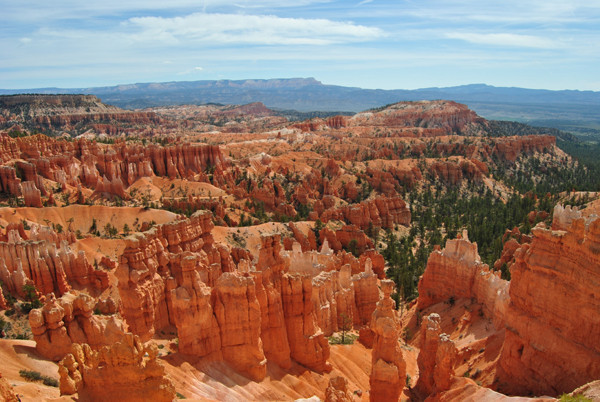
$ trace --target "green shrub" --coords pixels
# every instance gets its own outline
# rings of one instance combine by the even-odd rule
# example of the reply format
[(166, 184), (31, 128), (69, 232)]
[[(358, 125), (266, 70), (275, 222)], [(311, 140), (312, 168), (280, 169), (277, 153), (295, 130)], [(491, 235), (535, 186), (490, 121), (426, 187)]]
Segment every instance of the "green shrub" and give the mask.
[(43, 377), (43, 384), (49, 386), (54, 387), (58, 387), (59, 385), (58, 379), (57, 381), (56, 379), (49, 377), (45, 376), (41, 376)]
[(342, 341), (342, 335), (334, 335), (328, 338), (330, 344), (347, 344), (345, 345), (353, 344), (354, 342), (358, 337), (357, 335), (353, 334), (347, 333)]
[(20, 376), (24, 378), (29, 381), (38, 381), (42, 380), (42, 376), (40, 372), (23, 369), (19, 371)]
[(29, 381), (41, 381), (45, 385), (53, 387), (58, 387), (59, 385), (58, 380), (54, 379), (54, 378), (42, 375), (40, 372), (29, 370), (23, 369), (19, 371), (20, 376), (24, 378)]

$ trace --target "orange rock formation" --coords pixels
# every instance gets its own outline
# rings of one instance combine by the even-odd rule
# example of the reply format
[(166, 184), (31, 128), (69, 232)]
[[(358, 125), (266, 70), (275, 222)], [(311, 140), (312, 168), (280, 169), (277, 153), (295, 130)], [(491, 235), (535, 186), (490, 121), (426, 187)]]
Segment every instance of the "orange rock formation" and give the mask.
[(140, 341), (138, 337), (128, 333), (119, 340), (109, 346), (105, 346), (98, 350), (93, 350), (89, 345), (76, 343), (72, 345), (71, 352), (62, 359), (59, 365), (60, 387), (61, 395), (71, 395), (77, 392), (80, 399), (94, 401), (118, 400), (132, 402), (151, 401), (172, 401), (175, 397), (175, 391), (173, 385), (165, 376), (164, 368), (157, 359), (158, 351), (156, 345), (144, 346)]
[(600, 328), (597, 324), (597, 312), (600, 307), (599, 300), (595, 295), (600, 291), (600, 274), (597, 269), (600, 264), (598, 252), (600, 241), (600, 218), (583, 218), (578, 211), (566, 211), (559, 206), (554, 211), (553, 231), (540, 225), (533, 229), (533, 238), (531, 244), (523, 244), (515, 254), (515, 263), (511, 266), (510, 302), (506, 317), (506, 336), (500, 361), (499, 390), (510, 393), (561, 394), (600, 377), (600, 347), (597, 341), (600, 337)]
[(37, 351), (46, 358), (57, 361), (64, 357), (70, 351), (72, 343), (86, 343), (96, 348), (100, 346), (111, 344), (121, 339), (124, 332), (123, 323), (114, 316), (102, 316), (92, 315), (96, 302), (92, 297), (84, 293), (72, 292), (64, 295), (57, 300), (53, 294), (49, 294), (43, 307), (39, 309), (30, 310), (29, 321), (36, 344)]
[(372, 369), (370, 379), (370, 401), (396, 401), (399, 397), (405, 382), (406, 372), (406, 366), (398, 341), (400, 330), (400, 323), (395, 310), (395, 303), (390, 296), (394, 288), (394, 283), (390, 280), (382, 280), (381, 285), (383, 296), (372, 315), (371, 328), (374, 334), (372, 357)]

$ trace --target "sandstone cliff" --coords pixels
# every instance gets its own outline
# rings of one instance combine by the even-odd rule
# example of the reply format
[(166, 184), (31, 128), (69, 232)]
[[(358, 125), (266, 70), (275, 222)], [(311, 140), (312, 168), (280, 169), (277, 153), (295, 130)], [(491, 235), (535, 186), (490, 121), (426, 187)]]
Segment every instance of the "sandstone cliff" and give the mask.
[(515, 263), (511, 266), (510, 302), (506, 317), (507, 332), (500, 361), (499, 390), (510, 393), (561, 394), (600, 377), (600, 348), (597, 341), (600, 337), (597, 312), (600, 307), (597, 295), (600, 290), (599, 256), (600, 245), (600, 218), (584, 218), (575, 211), (566, 212), (557, 206), (554, 217), (553, 230), (544, 228), (542, 224), (533, 229), (533, 238), (531, 244), (523, 244), (515, 254)]

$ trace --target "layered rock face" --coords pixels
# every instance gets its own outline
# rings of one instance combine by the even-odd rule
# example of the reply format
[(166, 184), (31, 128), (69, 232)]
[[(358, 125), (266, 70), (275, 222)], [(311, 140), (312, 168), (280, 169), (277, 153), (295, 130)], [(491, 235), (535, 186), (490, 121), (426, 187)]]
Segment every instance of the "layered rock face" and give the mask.
[[(419, 284), (419, 310), (451, 298), (470, 298), (482, 305), (485, 315), (493, 319), (496, 329), (506, 328), (504, 342), (498, 364), (494, 386), (503, 393), (522, 395), (555, 395), (570, 391), (600, 376), (600, 350), (596, 341), (600, 336), (596, 313), (599, 307), (598, 298), (594, 296), (599, 292), (600, 274), (597, 269), (600, 264), (600, 219), (594, 216), (585, 218), (578, 210), (556, 206), (551, 230), (540, 224), (532, 230), (532, 240), (510, 231), (500, 263), (510, 263), (511, 282), (504, 281), (480, 262), (475, 245), (464, 239), (448, 240), (445, 250), (436, 250), (430, 256), (426, 270)], [(426, 381), (429, 375), (418, 381), (424, 395), (433, 389), (428, 385), (439, 381)], [(434, 354), (430, 354), (424, 372), (429, 373)], [(429, 349), (424, 345), (422, 353)], [(450, 360), (444, 365), (451, 367)]]
[(59, 364), (60, 387), (61, 395), (71, 395), (77, 393), (81, 400), (99, 401), (116, 400), (135, 402), (139, 402), (151, 400), (169, 402), (175, 399), (175, 390), (173, 385), (165, 376), (165, 369), (157, 359), (158, 351), (157, 345), (143, 346), (138, 337), (129, 333), (125, 335), (118, 341), (109, 346), (105, 346), (98, 350), (94, 350), (87, 344), (72, 344), (71, 353), (65, 356)]
[[(119, 281), (118, 285), (123, 307), (123, 314), (133, 333), (140, 336), (143, 341), (149, 339), (156, 330), (181, 321), (169, 312), (167, 295), (175, 295), (175, 300), (188, 300), (193, 296), (199, 308), (206, 304), (206, 296), (199, 282), (203, 280), (206, 285), (212, 285), (222, 272), (221, 255), (217, 249), (213, 247), (211, 214), (205, 211), (198, 211), (191, 218), (157, 226), (146, 232), (126, 239), (127, 244), (115, 273)], [(185, 256), (177, 255), (185, 252), (193, 253), (185, 260)], [(181, 305), (183, 311), (185, 315), (185, 306)]]
[[(46, 195), (48, 190), (44, 187), (42, 177), (59, 183), (93, 189), (97, 194), (109, 193), (126, 199), (124, 189), (140, 178), (154, 176), (174, 178), (190, 178), (197, 174), (202, 174), (209, 167), (218, 169), (225, 166), (225, 159), (218, 147), (206, 145), (177, 145), (161, 147), (155, 144), (146, 147), (139, 145), (120, 142), (108, 145), (100, 144), (84, 139), (79, 139), (72, 142), (60, 141), (41, 135), (35, 135), (30, 137), (18, 138), (1, 137), (0, 142), (0, 162), (7, 165), (0, 168), (0, 190), (15, 196), (25, 195), (26, 205), (42, 207), (40, 195)], [(23, 159), (30, 163), (19, 162), (14, 166), (10, 164), (13, 159)], [(25, 181), (17, 177), (17, 169), (23, 174)]]
[[(211, 297), (212, 292), (210, 287), (203, 282), (198, 271), (199, 265), (198, 257), (189, 252), (183, 255), (178, 264), (174, 264), (174, 278), (167, 279), (166, 290), (170, 289), (167, 294), (168, 310), (178, 331), (179, 349), (187, 354), (199, 356), (207, 356), (213, 354), (219, 354), (221, 350), (221, 340), (218, 323), (213, 311)], [(159, 296), (155, 310), (162, 314), (164, 301), (159, 301), (163, 298)], [(180, 271), (176, 270), (179, 265)]]
[[(322, 252), (310, 251), (302, 252), (300, 244), (294, 243), (291, 253), (281, 251), (281, 235), (263, 235), (256, 261), (237, 257), (237, 268), (229, 252), (214, 246), (211, 231), (210, 212), (197, 212), (191, 218), (157, 226), (146, 232), (129, 238), (116, 272), (123, 307), (122, 312), (131, 330), (144, 339), (150, 339), (155, 331), (172, 324), (177, 327), (180, 353), (202, 357), (209, 356), (227, 361), (235, 370), (258, 382), (265, 376), (267, 359), (285, 368), (290, 367), (292, 360), (318, 372), (329, 371), (329, 344), (326, 336), (341, 328), (363, 323), (362, 315), (371, 314), (378, 298), (377, 277), (372, 271), (371, 259), (367, 258), (362, 262), (344, 251), (335, 256), (325, 243)], [(352, 276), (353, 264), (359, 273)]]
[(530, 135), (528, 136), (510, 137), (498, 138), (496, 141), (492, 152), (509, 161), (514, 162), (519, 155), (535, 152), (543, 152), (554, 147), (556, 143), (556, 139), (554, 136), (546, 135)]
[(108, 288), (108, 277), (107, 272), (95, 269), (87, 260), (83, 251), (75, 253), (66, 242), (57, 241), (58, 237), (54, 232), (45, 231), (40, 232), (30, 240), (24, 240), (17, 231), (12, 231), (7, 242), (0, 242), (0, 278), (10, 292), (24, 297), (23, 284), (32, 283), (41, 294), (53, 293), (61, 295), (71, 289), (71, 284), (86, 286), (102, 290)]
[(531, 244), (523, 244), (515, 254), (515, 263), (511, 266), (510, 302), (506, 317), (506, 336), (500, 361), (499, 390), (508, 393), (561, 394), (600, 377), (600, 326), (598, 321), (600, 282), (600, 219), (594, 217), (586, 219), (577, 211), (556, 207), (552, 231), (539, 225), (532, 230), (533, 236)]
[(330, 351), (329, 344), (323, 333), (317, 325), (312, 302), (312, 280), (309, 275), (293, 274), (284, 274), (282, 278), (282, 300), (288, 340), (290, 344), (291, 357), (299, 363), (316, 371), (321, 372), (330, 370), (330, 366), (327, 362)]
[(404, 385), (406, 374), (406, 367), (398, 340), (400, 333), (400, 323), (395, 310), (395, 303), (390, 296), (395, 285), (392, 280), (382, 280), (381, 285), (383, 296), (372, 315), (371, 328), (374, 334), (374, 338), (372, 354), (372, 369), (370, 377), (370, 401), (397, 401)]
[(393, 127), (426, 127), (435, 133), (434, 129), (439, 128), (439, 135), (458, 130), (463, 130), (470, 124), (483, 121), (474, 112), (468, 109), (465, 105), (450, 101), (435, 101), (429, 102), (420, 101), (416, 102), (401, 102), (387, 107), (382, 111), (375, 113), (366, 112), (360, 113), (349, 119), (347, 125), (355, 126), (365, 124), (376, 126)]
[(90, 128), (97, 128), (112, 134), (128, 130), (122, 126), (134, 124), (141, 125), (159, 124), (164, 120), (152, 112), (135, 112), (124, 110), (114, 106), (102, 104), (99, 98), (91, 95), (62, 95), (20, 94), (22, 95), (3, 96), (0, 100), (0, 107), (4, 108), (3, 113), (8, 118), (6, 123), (19, 124), (25, 124), (36, 128), (70, 130), (77, 128), (80, 133)]
[(220, 329), (221, 345), (221, 350), (224, 360), (237, 370), (245, 374), (254, 381), (260, 381), (266, 376), (266, 361), (260, 337), (261, 329), (261, 310), (256, 294), (254, 280), (249, 276), (244, 276), (233, 273), (224, 273), (217, 281), (213, 294), (213, 302), (216, 319)]
[(373, 273), (369, 264), (367, 264), (365, 271), (353, 276), (352, 278), (355, 294), (355, 301), (357, 309), (357, 313), (354, 317), (354, 323), (358, 325), (369, 325), (372, 321), (372, 315), (380, 298), (379, 293), (379, 289), (377, 285), (377, 276)]
[(332, 219), (341, 220), (358, 227), (363, 230), (367, 230), (370, 225), (386, 229), (390, 229), (399, 224), (406, 226), (410, 224), (411, 216), (409, 206), (399, 197), (388, 198), (382, 197), (376, 199), (335, 209), (333, 208), (324, 210), (319, 217), (323, 222), (327, 222)]
[(97, 348), (104, 345), (108, 345), (121, 339), (124, 333), (124, 327), (122, 322), (114, 316), (97, 316), (92, 313), (97, 302), (90, 295), (73, 291), (64, 295), (57, 300), (53, 294), (49, 294), (43, 307), (39, 309), (30, 310), (29, 321), (36, 345), (37, 351), (43, 356), (51, 360), (58, 361), (71, 350), (71, 345), (75, 343), (85, 343)]
[(477, 245), (469, 241), (465, 232), (462, 238), (446, 241), (446, 247), (442, 250), (436, 248), (430, 256), (424, 273), (418, 285), (419, 292), (418, 307), (421, 310), (439, 302), (446, 301), (451, 298), (473, 298), (484, 307), (484, 313), (494, 320), (494, 324), (498, 328), (502, 327), (508, 303), (508, 292), (509, 282), (501, 279), (499, 271), (491, 271), (487, 265), (482, 263), (477, 251)]
[(278, 272), (274, 273), (272, 268), (265, 268), (264, 270), (252, 272), (256, 287), (256, 294), (261, 310), (261, 330), (260, 334), (265, 354), (268, 360), (276, 363), (281, 367), (286, 369), (291, 367), (291, 354), (284, 314), (281, 290), (281, 277)]

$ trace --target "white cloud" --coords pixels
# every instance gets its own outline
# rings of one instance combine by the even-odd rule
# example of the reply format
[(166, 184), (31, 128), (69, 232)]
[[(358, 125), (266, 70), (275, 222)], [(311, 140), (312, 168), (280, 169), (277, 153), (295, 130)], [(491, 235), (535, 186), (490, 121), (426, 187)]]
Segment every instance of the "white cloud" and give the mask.
[(507, 33), (491, 33), (487, 34), (481, 33), (464, 33), (454, 32), (445, 34), (446, 38), (463, 40), (472, 43), (478, 44), (499, 46), (518, 47), (537, 48), (548, 49), (558, 47), (556, 42), (548, 39), (536, 36)]
[(310, 45), (324, 45), (336, 43), (357, 42), (372, 40), (386, 35), (381, 29), (359, 25), (349, 22), (339, 22), (326, 19), (285, 18), (270, 15), (215, 14), (195, 13), (182, 17), (167, 18), (161, 17), (136, 17), (129, 19), (125, 25), (133, 31), (132, 37), (139, 41), (161, 41), (173, 44), (188, 42), (202, 42), (210, 44), (223, 44)]
[(20, 42), (24, 44), (28, 44), (28, 43), (32, 42), (32, 39), (28, 37), (23, 37), (19, 39)]

